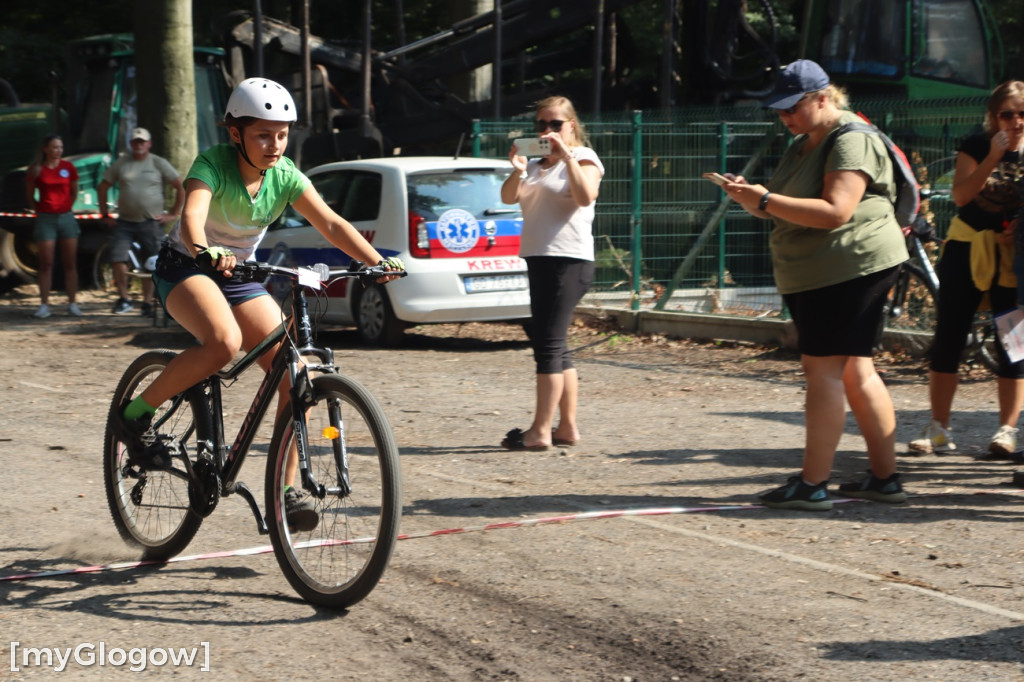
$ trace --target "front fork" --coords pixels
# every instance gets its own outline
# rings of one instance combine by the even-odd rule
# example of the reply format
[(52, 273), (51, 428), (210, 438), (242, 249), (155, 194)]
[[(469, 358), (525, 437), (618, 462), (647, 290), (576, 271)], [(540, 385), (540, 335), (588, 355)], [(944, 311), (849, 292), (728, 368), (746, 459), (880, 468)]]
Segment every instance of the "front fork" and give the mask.
[[(311, 470), (308, 451), (309, 437), (307, 413), (315, 405), (310, 367), (295, 361), (290, 364), (291, 383), (290, 396), (292, 426), (297, 453), (299, 473), (303, 488), (319, 499), (329, 495), (344, 497), (351, 492), (344, 428), (339, 401), (331, 400), (328, 405), (329, 424), (325, 429), (325, 433), (319, 435), (330, 440), (335, 460), (338, 479), (335, 486), (326, 485), (316, 480)], [(323, 365), (313, 369), (324, 371)]]

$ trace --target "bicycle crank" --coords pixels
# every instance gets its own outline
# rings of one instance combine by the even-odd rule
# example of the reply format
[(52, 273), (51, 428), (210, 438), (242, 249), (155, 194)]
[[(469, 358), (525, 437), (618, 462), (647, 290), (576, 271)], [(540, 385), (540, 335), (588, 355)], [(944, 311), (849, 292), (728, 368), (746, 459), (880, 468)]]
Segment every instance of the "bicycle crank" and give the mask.
[(216, 507), (220, 497), (220, 479), (215, 465), (210, 459), (200, 458), (193, 467), (194, 476), (188, 488), (189, 494), (190, 506), (195, 513), (204, 518), (210, 515)]

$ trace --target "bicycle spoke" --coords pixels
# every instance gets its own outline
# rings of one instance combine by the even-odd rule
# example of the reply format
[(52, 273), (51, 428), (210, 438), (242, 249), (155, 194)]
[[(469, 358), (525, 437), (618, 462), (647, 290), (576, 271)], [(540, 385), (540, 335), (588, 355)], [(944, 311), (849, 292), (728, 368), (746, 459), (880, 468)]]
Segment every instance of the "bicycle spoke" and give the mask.
[[(126, 541), (143, 549), (145, 558), (168, 558), (181, 551), (197, 532), (202, 519), (191, 510), (189, 490), (190, 479), (178, 454), (186, 454), (197, 430), (197, 415), (205, 415), (202, 405), (194, 404), (183, 396), (177, 396), (159, 409), (153, 420), (153, 429), (158, 439), (167, 444), (175, 455), (168, 469), (143, 470), (130, 464), (126, 446), (118, 440), (109, 428), (105, 439), (104, 466), (108, 503), (117, 529)], [(135, 361), (126, 371), (112, 402), (112, 410), (118, 409), (129, 400), (140, 394), (163, 369), (173, 353), (158, 351), (145, 354)]]

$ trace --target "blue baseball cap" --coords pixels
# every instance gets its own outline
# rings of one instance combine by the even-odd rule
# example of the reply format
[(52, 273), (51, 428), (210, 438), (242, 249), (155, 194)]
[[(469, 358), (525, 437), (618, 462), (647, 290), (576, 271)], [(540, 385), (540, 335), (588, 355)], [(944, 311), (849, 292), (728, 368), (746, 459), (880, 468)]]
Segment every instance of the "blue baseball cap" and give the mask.
[(789, 64), (779, 71), (773, 92), (765, 99), (764, 106), (774, 109), (787, 109), (795, 105), (805, 94), (823, 90), (829, 85), (830, 80), (826, 72), (814, 61), (805, 59), (800, 59)]

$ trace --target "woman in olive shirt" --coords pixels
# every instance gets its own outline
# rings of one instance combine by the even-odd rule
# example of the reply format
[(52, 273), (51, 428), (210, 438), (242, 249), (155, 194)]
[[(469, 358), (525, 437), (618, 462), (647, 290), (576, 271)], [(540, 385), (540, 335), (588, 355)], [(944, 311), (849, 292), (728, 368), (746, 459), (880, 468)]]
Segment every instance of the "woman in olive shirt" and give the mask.
[(863, 479), (838, 486), (841, 495), (894, 503), (907, 499), (895, 468), (895, 414), (892, 400), (871, 359), (886, 295), (895, 280), (899, 264), (907, 259), (905, 240), (894, 215), (895, 188), (892, 164), (879, 136), (860, 132), (834, 133), (843, 124), (860, 118), (848, 111), (846, 93), (831, 83), (822, 68), (810, 60), (798, 60), (782, 70), (774, 92), (765, 103), (779, 114), (784, 125), (796, 136), (766, 186), (749, 184), (740, 176), (723, 189), (751, 214), (773, 220), (771, 243), (775, 279), (799, 333), (799, 348), (806, 379), (806, 437), (802, 472), (780, 487), (760, 494), (761, 501), (768, 507), (819, 510), (832, 508), (827, 488), (835, 453), (845, 426), (845, 401), (849, 403), (866, 442), (871, 469)]

